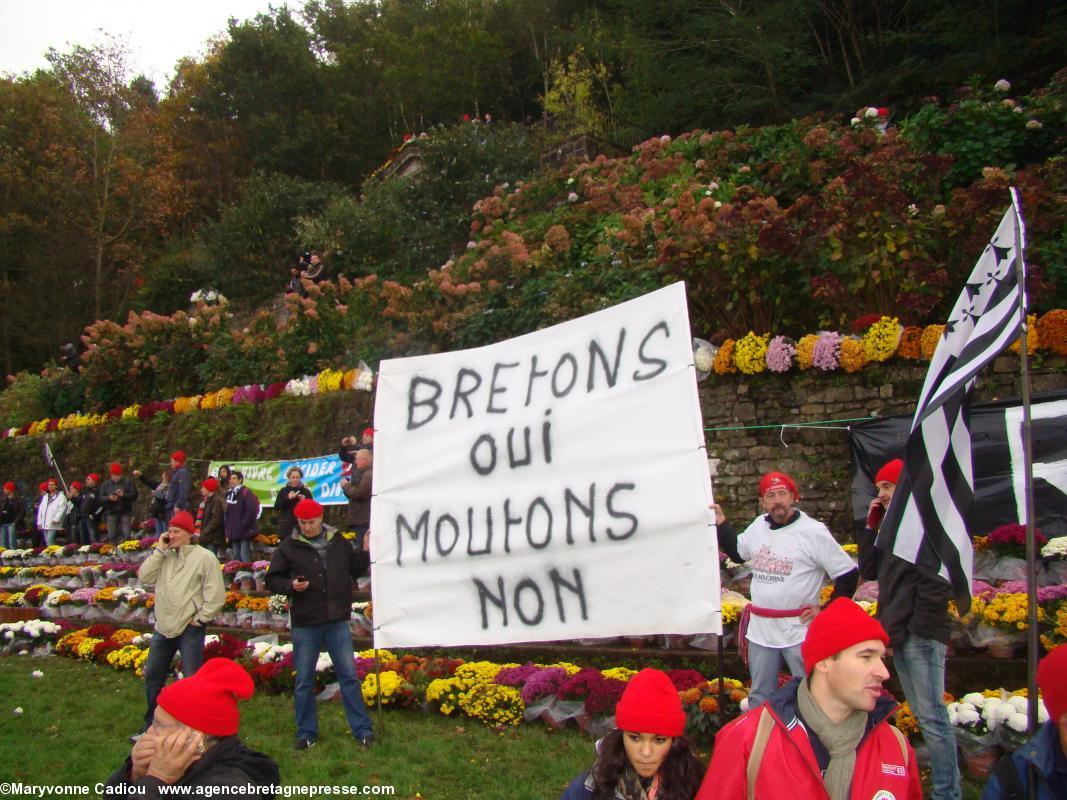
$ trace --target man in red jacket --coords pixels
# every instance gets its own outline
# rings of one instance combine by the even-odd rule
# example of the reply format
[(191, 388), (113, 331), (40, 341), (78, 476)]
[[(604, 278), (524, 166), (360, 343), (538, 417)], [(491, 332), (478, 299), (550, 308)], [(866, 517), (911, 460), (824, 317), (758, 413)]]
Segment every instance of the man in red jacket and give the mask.
[(858, 605), (847, 598), (837, 598), (811, 622), (802, 649), (806, 678), (796, 678), (771, 695), (765, 703), (725, 726), (716, 737), (712, 760), (696, 800), (737, 800), (794, 797), (809, 800), (919, 800), (922, 796), (918, 765), (909, 743), (889, 721), (898, 707), (881, 689), (889, 674), (882, 660), (889, 640), (884, 628)]

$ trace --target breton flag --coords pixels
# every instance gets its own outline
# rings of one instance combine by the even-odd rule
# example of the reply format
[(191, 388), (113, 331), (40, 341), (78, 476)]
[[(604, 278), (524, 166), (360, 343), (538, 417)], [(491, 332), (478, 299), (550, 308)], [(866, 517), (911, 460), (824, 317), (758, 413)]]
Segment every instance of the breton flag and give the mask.
[(894, 495), (879, 530), (877, 546), (905, 560), (939, 574), (950, 581), (960, 615), (970, 609), (973, 549), (965, 518), (975, 493), (968, 414), (968, 400), (978, 372), (1020, 336), (1026, 297), (1020, 276), (1025, 240), (1017, 196), (1012, 189), (1012, 204), (983, 252), (949, 318), (930, 364), (905, 447), (904, 467)]

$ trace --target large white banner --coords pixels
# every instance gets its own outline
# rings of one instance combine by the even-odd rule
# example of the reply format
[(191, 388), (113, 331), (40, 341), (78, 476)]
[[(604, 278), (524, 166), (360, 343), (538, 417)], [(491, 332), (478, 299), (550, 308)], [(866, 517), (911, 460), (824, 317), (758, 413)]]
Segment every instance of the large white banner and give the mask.
[(721, 631), (718, 551), (710, 511), (711, 489), (696, 386), (684, 284), (678, 283), (621, 305), (518, 338), (478, 349), (382, 362), (377, 389), (372, 539), (375, 645), (379, 647), (492, 644), (608, 636)]

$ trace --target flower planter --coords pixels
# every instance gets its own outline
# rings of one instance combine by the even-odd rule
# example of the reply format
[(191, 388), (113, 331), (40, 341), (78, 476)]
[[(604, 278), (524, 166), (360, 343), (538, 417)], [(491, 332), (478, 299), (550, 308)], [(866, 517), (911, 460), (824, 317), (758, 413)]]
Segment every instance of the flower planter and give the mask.
[(970, 748), (961, 748), (964, 763), (969, 773), (975, 778), (981, 781), (986, 780), (1000, 757), (1000, 749), (995, 745), (984, 749)]
[(987, 654), (994, 658), (1003, 659), (1010, 659), (1015, 658), (1017, 650), (1017, 642), (993, 642), (988, 645), (986, 650)]

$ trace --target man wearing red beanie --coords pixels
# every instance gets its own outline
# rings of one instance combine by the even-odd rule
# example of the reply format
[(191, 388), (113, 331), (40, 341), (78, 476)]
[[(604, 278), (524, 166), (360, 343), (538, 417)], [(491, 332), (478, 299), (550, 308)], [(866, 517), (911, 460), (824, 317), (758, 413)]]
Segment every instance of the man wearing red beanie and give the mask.
[(919, 800), (922, 796), (919, 767), (912, 749), (903, 734), (889, 723), (898, 705), (882, 692), (882, 684), (890, 675), (883, 662), (889, 637), (881, 625), (849, 598), (837, 598), (812, 621), (801, 649), (806, 677), (796, 678), (772, 694), (766, 703), (728, 724), (717, 734), (711, 762), (696, 800), (745, 800), (749, 798), (828, 798), (832, 800), (868, 800), (872, 798)]
[(797, 486), (790, 476), (781, 472), (769, 472), (762, 477), (759, 486), (761, 503), (767, 514), (756, 518), (739, 537), (718, 505), (714, 505), (720, 547), (736, 563), (748, 562), (752, 569), (751, 592), (752, 603), (746, 607), (739, 630), (739, 642), (751, 673), (752, 687), (749, 699), (753, 707), (764, 701), (777, 687), (779, 673), (784, 665), (796, 677), (804, 674), (800, 648), (809, 623), (819, 611), (819, 595), (827, 576), (834, 580), (833, 597), (852, 597), (858, 583), (858, 573), (854, 564), (825, 526), (794, 507), (799, 497)]
[(109, 479), (100, 486), (100, 496), (107, 527), (109, 542), (114, 545), (131, 537), (133, 505), (138, 496), (138, 490), (130, 478), (124, 475), (120, 464), (112, 463), (109, 468)]
[(190, 500), (192, 489), (192, 479), (191, 474), (186, 464), (186, 456), (184, 451), (178, 450), (170, 455), (171, 476), (167, 490), (165, 510), (166, 519), (170, 519), (178, 510), (190, 510)]
[[(152, 723), (144, 735), (138, 739), (125, 763), (108, 779), (106, 786), (123, 790), (110, 793), (156, 797), (162, 794), (161, 787), (173, 785), (193, 787), (250, 787), (270, 787), (279, 785), (279, 771), (276, 763), (267, 755), (248, 749), (237, 736), (240, 718), (237, 701), (250, 699), (254, 692), (253, 680), (239, 664), (227, 658), (212, 658), (194, 675), (171, 684), (160, 693)], [(273, 798), (276, 792), (260, 789), (254, 797)]]
[(1037, 683), (1048, 718), (1028, 742), (1003, 758), (992, 772), (980, 800), (1023, 800), (1030, 797), (1031, 781), (1036, 785), (1036, 800), (1059, 800), (1067, 797), (1067, 644), (1061, 644), (1046, 655), (1039, 663), (1037, 671)]
[(886, 509), (893, 498), (903, 467), (902, 459), (892, 459), (878, 469), (874, 480), (876, 496), (869, 505), (866, 530), (857, 535), (860, 574), (864, 579), (878, 581), (878, 618), (888, 633), (893, 650), (893, 664), (907, 700), (917, 719), (931, 758), (932, 800), (961, 800), (962, 789), (957, 757), (957, 740), (943, 701), (947, 648), (952, 625), (949, 615), (950, 586), (947, 581), (876, 546), (877, 533)]
[(25, 514), (25, 510), (21, 499), (17, 494), (16, 486), (14, 482), (9, 481), (4, 483), (2, 497), (0, 497), (0, 548), (9, 549), (14, 549), (18, 547), (17, 530), (21, 524)]
[(357, 579), (365, 574), (369, 565), (369, 554), (355, 548), (332, 527), (323, 524), (323, 506), (313, 499), (304, 497), (295, 505), (294, 512), (299, 527), (297, 532), (281, 541), (272, 558), (266, 577), (269, 591), (289, 596), (294, 665), (296, 672), (294, 695), (296, 733), (295, 750), (306, 750), (316, 743), (318, 736), (317, 712), (315, 697), (315, 666), (322, 648), (328, 652), (337, 675), (346, 717), (352, 734), (361, 746), (368, 747), (374, 743), (373, 728), (363, 700), (361, 685), (355, 670), (353, 647), (349, 624), (353, 586)]
[(168, 531), (159, 538), (152, 552), (141, 565), (139, 575), (142, 584), (155, 585), (155, 624), (147, 660), (143, 668), (147, 706), (145, 721), (146, 730), (152, 722), (158, 697), (165, 684), (174, 655), (180, 651), (185, 678), (193, 676), (202, 665), (205, 628), (221, 610), (225, 601), (225, 589), (219, 562), (213, 554), (190, 541), (195, 529), (195, 523), (188, 511), (180, 511), (172, 518)]

